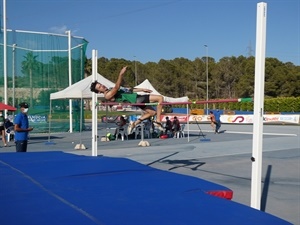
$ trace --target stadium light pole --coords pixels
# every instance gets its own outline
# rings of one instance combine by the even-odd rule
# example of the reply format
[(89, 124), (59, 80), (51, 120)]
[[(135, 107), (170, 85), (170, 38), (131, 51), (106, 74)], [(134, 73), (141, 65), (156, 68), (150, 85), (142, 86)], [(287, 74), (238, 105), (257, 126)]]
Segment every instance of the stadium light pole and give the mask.
[[(208, 101), (208, 45), (204, 45), (204, 46), (206, 49), (206, 101)], [(208, 116), (208, 102), (206, 105), (206, 113)]]
[(15, 106), (15, 75), (16, 77), (15, 72), (15, 63), (16, 59), (15, 57), (16, 51), (15, 53), (16, 48), (16, 44), (13, 44), (12, 57), (12, 81), (13, 97), (13, 104), (11, 105)]

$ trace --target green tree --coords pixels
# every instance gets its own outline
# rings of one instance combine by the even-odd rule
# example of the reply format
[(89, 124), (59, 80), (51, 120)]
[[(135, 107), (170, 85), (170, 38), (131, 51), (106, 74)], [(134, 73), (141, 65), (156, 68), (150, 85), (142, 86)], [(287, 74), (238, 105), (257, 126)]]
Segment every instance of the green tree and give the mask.
[(194, 95), (190, 97), (197, 99), (202, 98), (206, 98), (204, 97), (206, 94), (206, 77), (205, 73), (206, 69), (206, 61), (203, 61), (203, 59), (197, 58), (193, 61), (193, 71), (194, 77), (191, 78), (191, 82), (192, 88), (191, 86), (190, 91), (193, 93), (185, 93), (189, 96), (190, 94)]
[(254, 85), (255, 63), (255, 59), (254, 57), (250, 57), (246, 59), (245, 57), (241, 63), (241, 64), (240, 68), (242, 72), (236, 85), (236, 96), (242, 98), (253, 97), (254, 91)]
[(29, 80), (30, 94), (30, 106), (33, 106), (33, 83), (32, 79), (33, 73), (34, 73), (38, 70), (38, 66), (37, 55), (35, 57), (32, 52), (28, 52), (24, 57), (25, 59), (22, 63), (22, 73), (28, 76), (29, 76)]
[(85, 78), (91, 75), (92, 75), (92, 59), (89, 59), (85, 57), (84, 72), (84, 76)]

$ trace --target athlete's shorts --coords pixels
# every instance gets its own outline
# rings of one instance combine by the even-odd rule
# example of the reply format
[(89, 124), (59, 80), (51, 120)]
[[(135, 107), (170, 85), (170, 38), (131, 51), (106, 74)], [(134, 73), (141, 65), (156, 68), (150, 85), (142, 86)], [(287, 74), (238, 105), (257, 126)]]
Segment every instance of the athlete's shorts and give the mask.
[[(137, 95), (137, 98), (136, 103), (150, 103), (150, 95), (146, 94), (148, 95)], [(141, 108), (142, 110), (151, 109), (149, 110), (154, 110), (154, 108), (152, 106), (148, 105), (141, 105), (137, 107)]]

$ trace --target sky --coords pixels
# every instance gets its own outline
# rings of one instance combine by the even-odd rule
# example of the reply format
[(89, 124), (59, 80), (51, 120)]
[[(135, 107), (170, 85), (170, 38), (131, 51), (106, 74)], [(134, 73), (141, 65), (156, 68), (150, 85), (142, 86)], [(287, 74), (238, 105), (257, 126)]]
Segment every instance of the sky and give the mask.
[[(255, 56), (256, 40), (256, 22), (257, 4), (261, 1), (249, 0), (6, 0), (7, 29), (55, 33), (64, 34), (66, 30), (71, 30), (72, 35), (85, 38), (89, 42), (86, 55), (91, 58), (93, 48), (98, 51), (98, 57), (125, 59), (132, 61), (136, 60), (143, 63), (152, 62), (157, 62), (162, 59), (169, 60), (181, 57), (193, 60), (198, 57), (212, 57), (218, 62), (222, 57)], [(267, 5), (266, 57), (272, 57), (284, 62), (290, 62), (300, 66), (300, 0), (269, 0), (264, 1)], [(1, 18), (3, 13), (3, 0), (2, 0), (1, 11)]]

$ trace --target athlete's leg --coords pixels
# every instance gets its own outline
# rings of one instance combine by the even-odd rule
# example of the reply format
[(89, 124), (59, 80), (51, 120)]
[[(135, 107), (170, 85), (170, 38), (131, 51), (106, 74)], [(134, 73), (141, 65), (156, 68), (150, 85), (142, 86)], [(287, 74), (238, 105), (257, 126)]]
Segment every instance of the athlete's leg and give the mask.
[(140, 123), (144, 120), (148, 119), (154, 116), (155, 116), (156, 113), (154, 109), (151, 109), (148, 108), (144, 109), (144, 114), (135, 122), (135, 126), (136, 125)]
[(163, 96), (159, 95), (153, 95), (151, 93), (149, 99), (151, 103), (157, 103), (159, 104), (155, 107), (157, 108), (156, 113), (156, 121), (160, 123), (161, 123), (161, 116), (163, 105), (162, 105), (164, 98)]
[(144, 120), (148, 119), (154, 116), (155, 116), (156, 112), (151, 106), (148, 106), (143, 109), (144, 111), (144, 112), (140, 118), (134, 122), (130, 123), (128, 128), (128, 132), (129, 134), (132, 133), (133, 129)]
[(156, 111), (150, 106), (140, 106), (141, 109), (145, 112), (138, 120), (133, 123), (130, 124), (128, 128), (128, 133), (130, 133), (132, 132), (134, 127), (143, 121), (143, 120), (148, 119), (156, 115), (156, 121), (154, 121), (154, 124), (158, 129), (163, 130), (163, 127), (161, 123), (162, 103), (164, 99), (163, 96), (159, 95), (155, 95), (149, 94), (151, 95), (138, 96), (137, 101), (137, 103), (158, 103)]

